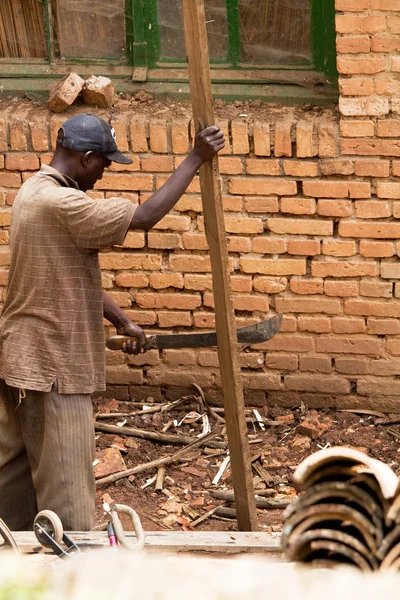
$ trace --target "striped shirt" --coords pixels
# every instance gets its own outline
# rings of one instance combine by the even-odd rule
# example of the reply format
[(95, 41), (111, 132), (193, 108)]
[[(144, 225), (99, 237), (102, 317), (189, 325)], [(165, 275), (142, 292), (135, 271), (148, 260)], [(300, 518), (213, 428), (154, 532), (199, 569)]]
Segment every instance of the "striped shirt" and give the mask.
[(11, 260), (7, 293), (0, 321), (0, 377), (13, 387), (49, 392), (55, 383), (60, 394), (90, 393), (105, 390), (105, 349), (101, 274), (98, 256), (99, 249), (123, 243), (136, 207), (130, 200), (118, 198), (94, 200), (79, 190), (76, 182), (48, 166), (42, 166), (41, 170), (22, 185), (13, 205), (10, 232)]

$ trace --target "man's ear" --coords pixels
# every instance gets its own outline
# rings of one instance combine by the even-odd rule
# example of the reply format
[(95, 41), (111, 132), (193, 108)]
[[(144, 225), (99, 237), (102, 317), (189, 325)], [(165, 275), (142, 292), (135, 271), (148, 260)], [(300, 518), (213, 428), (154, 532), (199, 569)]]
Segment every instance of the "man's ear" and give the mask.
[(86, 169), (88, 165), (89, 166), (90, 163), (94, 155), (95, 154), (91, 151), (89, 151), (85, 153), (82, 158), (82, 164)]

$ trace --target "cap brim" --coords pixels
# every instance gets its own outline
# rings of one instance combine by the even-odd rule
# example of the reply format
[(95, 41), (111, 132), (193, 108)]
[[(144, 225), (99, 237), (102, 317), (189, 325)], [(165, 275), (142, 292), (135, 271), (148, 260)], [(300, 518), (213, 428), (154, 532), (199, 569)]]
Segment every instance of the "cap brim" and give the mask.
[(118, 150), (110, 153), (104, 153), (103, 155), (108, 159), (113, 162), (121, 164), (132, 164), (133, 160), (119, 151)]

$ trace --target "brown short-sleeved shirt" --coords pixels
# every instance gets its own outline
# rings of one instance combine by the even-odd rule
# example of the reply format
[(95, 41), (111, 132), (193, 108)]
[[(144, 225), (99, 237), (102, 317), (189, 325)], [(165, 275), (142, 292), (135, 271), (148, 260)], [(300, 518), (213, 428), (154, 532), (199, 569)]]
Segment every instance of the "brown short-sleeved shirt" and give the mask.
[(76, 183), (49, 166), (43, 166), (39, 172), (23, 184), (13, 204), (10, 235), (11, 261), (7, 294), (0, 320), (0, 377), (13, 387), (49, 392), (56, 383), (59, 394), (88, 393), (105, 389), (105, 349), (101, 274), (98, 257), (98, 249), (123, 243), (136, 207), (130, 200), (118, 198), (96, 201), (79, 190)]

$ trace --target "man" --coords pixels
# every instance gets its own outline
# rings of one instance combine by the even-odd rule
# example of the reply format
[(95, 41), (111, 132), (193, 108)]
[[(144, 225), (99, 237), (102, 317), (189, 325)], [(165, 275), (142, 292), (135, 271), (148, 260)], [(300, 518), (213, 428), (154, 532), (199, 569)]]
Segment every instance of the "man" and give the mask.
[(201, 165), (224, 147), (224, 136), (218, 127), (209, 127), (197, 135), (194, 148), (168, 181), (144, 203), (137, 206), (125, 198), (94, 201), (84, 193), (92, 188), (112, 162), (127, 164), (133, 162), (118, 150), (113, 129), (104, 121), (92, 115), (79, 115), (68, 120), (58, 133), (57, 148), (51, 163), (23, 184), (13, 205), (10, 237), (11, 259), (7, 294), (0, 320), (0, 516), (12, 530), (29, 529), (38, 510), (49, 509), (58, 513), (66, 530), (90, 530), (93, 522), (95, 491), (92, 463), (94, 458), (94, 435), (91, 394), (105, 389), (105, 372), (103, 316), (116, 326), (118, 333), (132, 336), (132, 342), (125, 345), (124, 350), (133, 353), (144, 350), (145, 335), (102, 290), (98, 249), (122, 244), (129, 229), (149, 230), (170, 211), (184, 192)]

